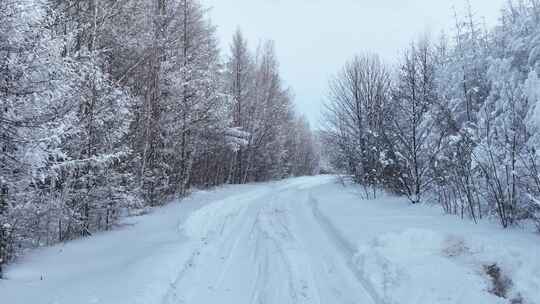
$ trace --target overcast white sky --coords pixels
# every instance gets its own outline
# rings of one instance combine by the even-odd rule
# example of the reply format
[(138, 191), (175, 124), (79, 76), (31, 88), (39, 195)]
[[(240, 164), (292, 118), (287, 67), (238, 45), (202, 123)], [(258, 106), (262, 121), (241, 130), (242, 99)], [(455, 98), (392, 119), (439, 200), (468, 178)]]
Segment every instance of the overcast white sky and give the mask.
[[(366, 52), (374, 52), (390, 63), (394, 63), (403, 49), (407, 47), (411, 40), (426, 32), (436, 36), (443, 30), (449, 31), (454, 23), (453, 14), (453, 5), (460, 13), (466, 6), (466, 0), (203, 0), (204, 4), (212, 9), (210, 13), (213, 21), (218, 27), (218, 33), (224, 50), (228, 51), (230, 39), (238, 26), (244, 33), (253, 48), (263, 39), (271, 39), (275, 41), (283, 78), (295, 93), (298, 111), (306, 115), (315, 127), (318, 123), (322, 102), (326, 95), (328, 79), (339, 70), (344, 63), (355, 54)], [(485, 18), (487, 24), (492, 26), (497, 20), (500, 8), (506, 0), (470, 0), (476, 15)]]

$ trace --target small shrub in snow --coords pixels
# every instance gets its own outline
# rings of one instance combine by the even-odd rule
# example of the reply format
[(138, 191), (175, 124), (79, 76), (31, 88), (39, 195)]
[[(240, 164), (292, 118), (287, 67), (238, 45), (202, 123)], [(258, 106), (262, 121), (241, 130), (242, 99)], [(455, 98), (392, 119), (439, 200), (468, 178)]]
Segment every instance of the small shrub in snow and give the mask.
[(492, 283), (492, 287), (490, 290), (490, 292), (501, 298), (507, 298), (508, 292), (512, 286), (512, 282), (510, 278), (503, 274), (500, 267), (496, 263), (491, 265), (484, 265), (483, 268), (485, 272), (490, 278)]

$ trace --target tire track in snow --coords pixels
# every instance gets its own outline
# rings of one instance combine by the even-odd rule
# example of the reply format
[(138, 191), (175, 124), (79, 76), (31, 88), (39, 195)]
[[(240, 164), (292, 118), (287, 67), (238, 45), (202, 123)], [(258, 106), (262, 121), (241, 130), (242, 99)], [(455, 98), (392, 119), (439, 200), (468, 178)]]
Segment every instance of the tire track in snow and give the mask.
[[(277, 282), (271, 282), (274, 273), (270, 273), (269, 269), (273, 264), (278, 270), (280, 265), (285, 268), (286, 276), (286, 286), (288, 293), (287, 303), (296, 304), (302, 303), (317, 304), (321, 303), (317, 295), (307, 295), (307, 280), (292, 266), (297, 266), (291, 254), (297, 244), (297, 239), (289, 228), (286, 211), (279, 209), (276, 205), (277, 197), (273, 195), (271, 201), (259, 209), (256, 221), (256, 227), (254, 231), (257, 245), (255, 252), (256, 260), (259, 260), (258, 264), (262, 266), (264, 270), (263, 277), (259, 280), (264, 283), (254, 289), (251, 304), (273, 304), (276, 302), (269, 299), (267, 295), (277, 292), (271, 289), (271, 285)], [(277, 281), (281, 281), (285, 278), (273, 278)]]
[(346, 262), (346, 264), (367, 293), (371, 298), (375, 304), (387, 304), (381, 296), (377, 292), (373, 285), (366, 277), (363, 271), (357, 268), (352, 262), (355, 252), (355, 248), (338, 230), (325, 215), (321, 212), (316, 199), (311, 192), (309, 195), (308, 202), (315, 219), (331, 241), (332, 241)]
[(184, 301), (179, 297), (178, 292), (179, 283), (185, 276), (190, 270), (192, 270), (197, 261), (201, 254), (201, 252), (205, 246), (207, 241), (205, 240), (201, 240), (202, 245), (192, 252), (189, 258), (183, 265), (173, 281), (170, 284), (165, 294), (164, 294), (160, 303), (167, 304), (171, 304), (184, 303)]
[[(242, 200), (244, 206), (232, 213), (223, 213), (216, 221), (200, 240), (201, 244), (196, 244), (197, 240), (192, 240), (192, 244), (198, 245), (170, 284), (160, 303), (166, 304), (191, 303), (205, 294), (220, 290), (225, 290), (223, 285), (231, 278), (238, 279), (230, 276), (235, 269), (238, 258), (248, 253), (253, 252), (254, 261), (257, 267), (254, 280), (250, 287), (251, 298), (250, 303), (265, 304), (272, 304), (277, 290), (285, 293), (277, 293), (279, 302), (284, 304), (319, 303), (300, 301), (297, 279), (292, 266), (293, 262), (289, 258), (283, 245), (294, 238), (279, 216), (273, 213), (272, 205), (276, 200), (276, 196), (266, 190), (262, 194), (245, 196), (241, 195), (227, 201), (227, 204), (235, 204)], [(190, 278), (201, 277), (209, 284), (207, 289), (196, 288), (192, 289)], [(210, 273), (205, 273), (200, 266), (208, 263), (220, 266), (213, 277)], [(219, 205), (213, 205), (217, 208), (224, 207)], [(279, 268), (281, 272), (274, 272)]]
[[(231, 214), (226, 214), (222, 222), (216, 231), (207, 231), (204, 237), (200, 239), (200, 244), (195, 247), (187, 261), (183, 265), (173, 281), (170, 284), (160, 303), (167, 304), (185, 303), (185, 301), (177, 294), (183, 279), (188, 275), (189, 271), (197, 271), (195, 266), (203, 254), (204, 250), (210, 243), (220, 239), (228, 240), (232, 238), (232, 234), (237, 230), (241, 232), (246, 224), (245, 218), (254, 204), (246, 204), (238, 211)], [(238, 247), (242, 236), (240, 232), (234, 242), (232, 247), (228, 251), (225, 266), (222, 270), (221, 274), (217, 277), (217, 283), (221, 284), (223, 282), (225, 273), (230, 266), (230, 260), (234, 252)], [(247, 194), (235, 196), (227, 200), (235, 201), (247, 196), (252, 196), (253, 192), (248, 192)], [(230, 235), (225, 235), (225, 229), (230, 228)], [(224, 241), (219, 248), (224, 248), (223, 244), (227, 244), (230, 242)], [(242, 229), (236, 229), (239, 225)], [(256, 200), (251, 197), (250, 200)]]
[[(235, 226), (239, 225), (236, 222), (240, 220), (240, 230), (233, 229), (230, 234), (237, 234), (234, 238), (233, 244), (227, 252), (226, 258), (222, 259), (224, 262), (224, 266), (221, 271), (215, 284), (214, 285), (218, 287), (222, 285), (226, 278), (227, 272), (231, 269), (235, 253), (237, 253), (241, 246), (242, 241), (244, 236), (243, 234), (249, 226), (251, 231), (256, 222), (249, 218), (250, 212), (256, 206), (250, 205), (245, 212), (243, 212), (242, 216), (238, 216), (235, 220)], [(230, 242), (225, 242), (226, 245)]]

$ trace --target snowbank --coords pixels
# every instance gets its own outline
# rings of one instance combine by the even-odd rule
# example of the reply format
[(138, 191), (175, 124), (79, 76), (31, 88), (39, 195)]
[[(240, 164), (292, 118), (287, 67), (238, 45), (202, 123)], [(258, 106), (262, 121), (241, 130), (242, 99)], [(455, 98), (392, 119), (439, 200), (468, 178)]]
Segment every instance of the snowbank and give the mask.
[[(429, 303), (473, 303), (480, 304), (509, 303), (509, 300), (528, 299), (540, 299), (540, 259), (522, 248), (507, 248), (486, 244), (482, 241), (455, 235), (447, 235), (429, 230), (409, 229), (401, 233), (389, 233), (377, 237), (367, 244), (360, 245), (354, 259), (355, 265), (364, 272), (367, 278), (388, 303), (414, 304)], [(499, 282), (493, 282), (494, 278), (488, 274), (488, 267), (497, 267), (500, 271)], [(494, 294), (494, 284), (504, 284), (502, 293), (498, 296)]]
[(384, 196), (374, 200), (362, 200), (352, 185), (338, 193), (327, 186), (316, 190), (314, 194), (318, 199), (318, 207), (348, 243), (357, 244), (352, 263), (387, 304), (432, 304), (436, 303), (471, 304), (523, 303), (540, 304), (540, 236), (526, 231), (501, 229), (496, 224), (485, 221), (477, 225), (446, 215), (438, 207), (422, 206), (412, 206), (400, 198)]

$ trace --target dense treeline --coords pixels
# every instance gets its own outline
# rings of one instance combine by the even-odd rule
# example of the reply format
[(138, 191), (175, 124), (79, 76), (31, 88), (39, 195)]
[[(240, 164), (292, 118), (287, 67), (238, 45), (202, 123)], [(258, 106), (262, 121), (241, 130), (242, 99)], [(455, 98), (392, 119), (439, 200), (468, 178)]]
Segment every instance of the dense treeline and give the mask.
[(540, 2), (536, 0), (511, 2), (504, 8), (498, 26), (488, 31), (476, 20), (470, 9), (464, 17), (457, 17), (454, 35), (434, 42), (426, 38), (414, 43), (405, 51), (398, 68), (394, 70), (380, 61), (376, 55), (359, 56), (348, 62), (331, 83), (322, 136), (327, 156), (334, 168), (353, 176), (355, 181), (364, 185), (368, 197), (376, 195), (375, 189), (383, 188), (408, 197), (412, 203), (424, 201), (437, 201), (450, 213), (468, 216), (475, 220), (489, 216), (496, 216), (504, 227), (531, 220), (540, 226)]
[(281, 81), (273, 44), (269, 42), (252, 53), (239, 32), (234, 38), (229, 58), (222, 62), (213, 26), (200, 2), (193, 0), (0, 0), (0, 277), (2, 265), (24, 249), (68, 240), (111, 228), (118, 219), (128, 211), (162, 204), (173, 197), (186, 195), (192, 187), (206, 187), (227, 183), (245, 183), (314, 173), (318, 164), (309, 124), (294, 112), (291, 93)]

